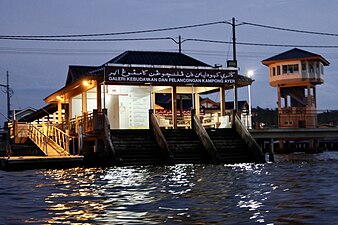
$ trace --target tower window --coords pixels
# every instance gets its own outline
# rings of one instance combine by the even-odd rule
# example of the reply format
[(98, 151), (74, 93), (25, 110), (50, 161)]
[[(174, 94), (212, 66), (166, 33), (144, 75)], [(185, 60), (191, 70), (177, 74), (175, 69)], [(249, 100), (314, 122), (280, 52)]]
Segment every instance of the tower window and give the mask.
[(299, 65), (297, 64), (291, 64), (289, 65), (283, 65), (282, 68), (282, 73), (285, 74), (298, 74), (299, 72)]
[(288, 69), (287, 65), (283, 65), (282, 68), (282, 72), (283, 74), (287, 74), (288, 70)]

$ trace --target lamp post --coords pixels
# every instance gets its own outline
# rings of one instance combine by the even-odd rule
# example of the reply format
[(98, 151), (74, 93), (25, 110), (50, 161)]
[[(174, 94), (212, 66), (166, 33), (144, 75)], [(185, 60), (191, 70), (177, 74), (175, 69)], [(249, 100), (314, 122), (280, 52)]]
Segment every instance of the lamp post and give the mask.
[[(248, 119), (248, 129), (252, 129), (252, 114), (251, 110), (252, 106), (251, 99), (251, 82), (248, 86), (248, 98), (249, 104), (248, 102), (249, 106)], [(250, 79), (254, 75), (254, 71), (253, 70), (249, 70), (247, 73), (247, 75)]]

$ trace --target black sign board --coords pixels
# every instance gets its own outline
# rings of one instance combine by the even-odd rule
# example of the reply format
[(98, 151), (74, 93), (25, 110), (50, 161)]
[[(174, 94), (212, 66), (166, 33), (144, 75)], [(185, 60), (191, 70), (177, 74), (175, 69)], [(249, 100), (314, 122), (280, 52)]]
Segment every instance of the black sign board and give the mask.
[(237, 68), (237, 61), (235, 60), (228, 60), (227, 63), (227, 67), (233, 67)]
[(151, 67), (118, 66), (112, 65), (114, 66), (107, 66), (105, 70), (105, 81), (108, 83), (138, 84), (142, 83), (163, 84), (185, 84), (204, 85), (208, 85), (215, 86), (225, 84), (235, 84), (235, 75), (237, 74), (237, 70), (231, 70), (223, 68), (201, 68), (203, 69), (195, 68), (189, 69), (191, 68)]

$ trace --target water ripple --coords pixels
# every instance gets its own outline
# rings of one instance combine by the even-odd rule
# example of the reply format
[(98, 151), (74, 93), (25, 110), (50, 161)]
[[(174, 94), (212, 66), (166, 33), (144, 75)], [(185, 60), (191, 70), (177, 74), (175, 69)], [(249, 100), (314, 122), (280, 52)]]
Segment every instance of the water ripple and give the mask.
[(336, 195), (338, 188), (336, 181), (338, 166), (338, 152), (318, 155), (295, 155), (277, 156), (278, 163), (258, 164), (214, 165), (182, 165), (157, 167), (147, 166), (140, 167), (84, 168), (77, 168), (61, 170), (36, 170), (17, 172), (8, 172), (0, 171), (0, 194), (1, 198), (0, 211), (0, 224), (164, 224), (286, 224), (335, 224), (338, 219), (338, 202)]

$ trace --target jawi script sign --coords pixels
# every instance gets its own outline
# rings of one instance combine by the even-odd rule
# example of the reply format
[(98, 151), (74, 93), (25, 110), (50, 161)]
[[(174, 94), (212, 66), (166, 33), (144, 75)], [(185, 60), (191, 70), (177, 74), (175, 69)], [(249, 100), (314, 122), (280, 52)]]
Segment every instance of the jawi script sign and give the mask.
[(205, 68), (199, 69), (183, 67), (178, 68), (164, 67), (141, 67), (119, 66), (113, 66), (107, 66), (105, 69), (105, 81), (108, 83), (118, 83), (127, 85), (130, 84), (142, 84), (147, 83), (168, 85), (172, 84), (173, 85), (183, 84), (206, 85), (214, 86), (226, 84), (235, 84), (235, 78), (237, 74), (237, 70), (231, 70), (224, 68)]

